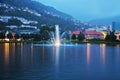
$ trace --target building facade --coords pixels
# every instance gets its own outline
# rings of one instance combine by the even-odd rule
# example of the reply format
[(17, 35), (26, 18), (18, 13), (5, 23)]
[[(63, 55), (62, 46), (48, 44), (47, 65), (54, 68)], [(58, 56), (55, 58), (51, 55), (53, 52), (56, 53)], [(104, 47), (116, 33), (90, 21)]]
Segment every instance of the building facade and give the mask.
[(85, 30), (84, 32), (82, 31), (73, 31), (71, 35), (71, 37), (74, 33), (76, 35), (76, 39), (81, 32), (85, 35), (86, 40), (87, 39), (105, 39), (105, 38), (107, 34), (106, 33), (102, 31), (92, 30)]

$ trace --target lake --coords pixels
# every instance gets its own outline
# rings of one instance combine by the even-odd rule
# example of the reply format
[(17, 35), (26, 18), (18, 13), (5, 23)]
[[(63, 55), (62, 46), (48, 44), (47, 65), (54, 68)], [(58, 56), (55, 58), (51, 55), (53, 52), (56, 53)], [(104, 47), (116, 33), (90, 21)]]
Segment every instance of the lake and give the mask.
[(120, 45), (116, 45), (112, 46), (113, 45), (99, 44), (64, 44), (60, 46), (56, 46), (49, 44), (32, 44), (14, 43), (1, 43), (0, 46), (0, 80), (120, 80)]

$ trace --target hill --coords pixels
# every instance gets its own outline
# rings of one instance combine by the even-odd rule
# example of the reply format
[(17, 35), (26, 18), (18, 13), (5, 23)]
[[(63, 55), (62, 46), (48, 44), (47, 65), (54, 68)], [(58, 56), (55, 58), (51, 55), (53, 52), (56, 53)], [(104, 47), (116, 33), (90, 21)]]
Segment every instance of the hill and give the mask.
[(45, 24), (50, 26), (54, 26), (56, 24), (61, 25), (59, 26), (63, 29), (69, 29), (67, 28), (72, 29), (74, 27), (78, 26), (79, 22), (77, 21), (71, 16), (67, 14), (61, 12), (57, 10), (52, 7), (46, 6), (39, 2), (34, 1), (30, 0), (0, 0), (0, 15), (3, 16), (10, 16), (14, 17), (23, 18), (29, 21), (36, 21), (39, 23), (35, 24), (37, 27), (41, 27), (40, 26)]

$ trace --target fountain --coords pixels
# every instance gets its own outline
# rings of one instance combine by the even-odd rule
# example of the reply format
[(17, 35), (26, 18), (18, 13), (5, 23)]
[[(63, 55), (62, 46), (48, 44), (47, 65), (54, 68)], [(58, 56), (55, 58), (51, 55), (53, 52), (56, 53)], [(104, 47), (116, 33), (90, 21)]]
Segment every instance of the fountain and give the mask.
[(68, 36), (72, 33), (69, 31), (65, 31), (60, 35), (59, 25), (55, 25), (55, 32), (51, 31), (52, 32), (48, 32), (49, 36), (50, 36), (50, 40), (47, 42), (50, 44), (54, 44), (52, 45), (58, 46), (62, 43), (63, 43), (65, 39), (71, 39), (69, 37), (71, 36)]
[(54, 45), (59, 46), (60, 44), (60, 34), (59, 29), (59, 25), (55, 25), (55, 36), (54, 41)]

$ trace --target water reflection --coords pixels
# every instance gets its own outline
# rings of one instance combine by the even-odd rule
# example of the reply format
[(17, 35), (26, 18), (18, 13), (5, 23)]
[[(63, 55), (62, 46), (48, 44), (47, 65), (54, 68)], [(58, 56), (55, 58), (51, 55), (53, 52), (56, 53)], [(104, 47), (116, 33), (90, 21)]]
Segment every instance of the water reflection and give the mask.
[(120, 45), (115, 46), (117, 47), (117, 52), (120, 53)]
[(20, 53), (21, 59), (22, 61), (23, 59), (23, 43), (20, 43), (20, 49), (21, 55)]
[(44, 61), (45, 55), (45, 47), (43, 43), (42, 50), (42, 58)]
[(6, 65), (10, 64), (9, 63), (9, 43), (5, 43), (4, 46), (5, 44), (4, 49), (4, 60)]
[(79, 53), (78, 50), (78, 44), (76, 42), (75, 51), (75, 55), (76, 59)]
[(33, 51), (34, 49), (33, 44), (31, 44), (31, 62), (33, 65)]
[(100, 44), (100, 53), (103, 65), (104, 63), (105, 65), (105, 58), (106, 48), (106, 44)]
[(88, 43), (87, 46), (87, 64), (90, 64), (90, 52), (91, 44)]
[(120, 63), (120, 53), (119, 55), (120, 51), (120, 45), (117, 45), (116, 51), (117, 53), (117, 58)]
[[(120, 80), (119, 73), (120, 75), (120, 47), (119, 45), (115, 46), (110, 46), (103, 44), (99, 45), (94, 44), (92, 44), (68, 45), (54, 46), (52, 45), (40, 44), (40, 46), (37, 46), (33, 44), (28, 44), (18, 43), (16, 44), (6, 43), (4, 44), (0, 44), (1, 45), (0, 48), (0, 80), (6, 80), (10, 78), (10, 80), (20, 79), (27, 80), (27, 79), (32, 80), (37, 80), (35, 79), (44, 80), (89, 80)], [(15, 58), (15, 59), (13, 58), (14, 56)], [(71, 62), (72, 60), (72, 64)]]
[(8, 45), (13, 47), (10, 47), (10, 49), (14, 55), (15, 51), (15, 43), (12, 43)]
[(55, 59), (56, 71), (59, 71), (59, 63), (60, 51), (60, 46), (55, 46)]
[(66, 47), (64, 43), (64, 62), (66, 58)]

